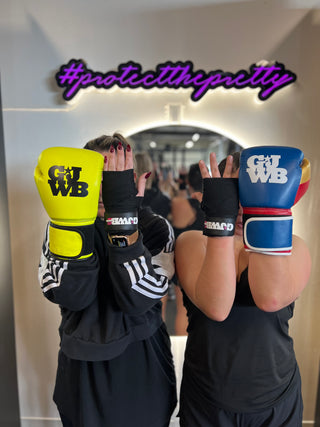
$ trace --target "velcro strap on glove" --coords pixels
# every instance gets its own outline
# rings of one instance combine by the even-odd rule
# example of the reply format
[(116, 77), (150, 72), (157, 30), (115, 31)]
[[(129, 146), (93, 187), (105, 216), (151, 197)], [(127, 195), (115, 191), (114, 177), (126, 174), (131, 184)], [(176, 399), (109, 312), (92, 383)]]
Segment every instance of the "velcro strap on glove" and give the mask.
[(137, 216), (138, 201), (136, 197), (137, 191), (134, 180), (133, 169), (122, 171), (103, 171), (102, 194), (103, 201), (105, 208), (105, 228), (108, 233), (113, 234), (131, 234), (137, 230), (138, 226), (138, 214)]
[(49, 235), (49, 249), (52, 256), (56, 258), (70, 260), (82, 259), (87, 258), (92, 255), (94, 244), (94, 224), (83, 226), (62, 226), (50, 222)]
[(272, 215), (272, 210), (270, 210), (270, 215), (249, 214), (244, 211), (243, 219), (244, 229), (244, 240), (245, 250), (257, 252), (270, 255), (290, 255), (292, 247), (292, 238), (293, 218), (289, 210), (285, 210), (290, 213), (286, 215)]
[(239, 209), (239, 203), (238, 178), (205, 178), (203, 181), (203, 199), (201, 205), (202, 210), (205, 212), (205, 217), (203, 233), (204, 235), (213, 237), (232, 236), (234, 235), (235, 224)]

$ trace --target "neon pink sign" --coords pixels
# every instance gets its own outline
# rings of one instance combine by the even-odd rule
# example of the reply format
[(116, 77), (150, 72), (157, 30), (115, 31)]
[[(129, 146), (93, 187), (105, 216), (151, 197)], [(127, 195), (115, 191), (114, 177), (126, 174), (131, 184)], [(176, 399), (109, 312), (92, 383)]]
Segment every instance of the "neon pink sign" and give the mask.
[(91, 87), (102, 89), (109, 89), (116, 85), (121, 88), (142, 88), (147, 90), (154, 88), (165, 88), (174, 89), (183, 88), (187, 89), (192, 88), (191, 99), (196, 102), (202, 98), (208, 91), (221, 87), (228, 89), (259, 88), (258, 96), (261, 101), (265, 101), (282, 88), (296, 81), (296, 76), (293, 72), (286, 70), (284, 65), (278, 62), (269, 66), (250, 65), (249, 71), (241, 70), (235, 73), (214, 70), (207, 73), (202, 70), (194, 71), (192, 61), (173, 63), (169, 61), (158, 65), (154, 71), (150, 70), (143, 72), (141, 65), (132, 61), (119, 65), (117, 71), (97, 72), (88, 69), (82, 60), (71, 59), (68, 63), (61, 66), (56, 76), (57, 85), (64, 89), (63, 98), (69, 102), (79, 91)]

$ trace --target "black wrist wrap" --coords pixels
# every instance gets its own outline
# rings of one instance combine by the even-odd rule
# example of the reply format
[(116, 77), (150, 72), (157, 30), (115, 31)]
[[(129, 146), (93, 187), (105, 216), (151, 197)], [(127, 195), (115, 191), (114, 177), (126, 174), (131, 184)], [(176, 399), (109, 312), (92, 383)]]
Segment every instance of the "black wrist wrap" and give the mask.
[(202, 210), (205, 212), (205, 217), (203, 234), (207, 236), (217, 237), (222, 236), (233, 236), (234, 232), (235, 224), (239, 209), (239, 201), (238, 178), (205, 178), (203, 181), (203, 199), (201, 205)]
[(138, 227), (138, 214), (137, 216), (138, 201), (136, 197), (137, 191), (134, 180), (133, 169), (122, 171), (103, 171), (102, 194), (103, 201), (105, 208), (105, 228), (108, 233), (113, 234), (118, 234), (129, 235), (135, 232)]

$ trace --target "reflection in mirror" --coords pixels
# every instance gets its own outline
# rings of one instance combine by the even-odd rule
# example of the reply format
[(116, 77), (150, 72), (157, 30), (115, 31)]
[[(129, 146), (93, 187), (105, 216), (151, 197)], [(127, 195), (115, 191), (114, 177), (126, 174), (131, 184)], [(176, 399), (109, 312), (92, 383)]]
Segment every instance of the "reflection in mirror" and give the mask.
[[(192, 217), (196, 201), (184, 208), (180, 199), (184, 198), (188, 200), (192, 198), (192, 191), (202, 191), (192, 188), (187, 178), (191, 165), (197, 164), (200, 160), (204, 160), (209, 168), (209, 152), (216, 152), (218, 163), (229, 154), (243, 149), (240, 145), (225, 136), (207, 129), (191, 126), (169, 125), (148, 129), (132, 135), (128, 138), (133, 144), (137, 162), (137, 175), (152, 170), (152, 175), (148, 181), (149, 187), (146, 191), (144, 200), (146, 205), (150, 205), (154, 212), (166, 217), (173, 225), (176, 236), (179, 234), (174, 211), (179, 206), (181, 230), (184, 230), (186, 225), (192, 223), (193, 219), (187, 219)], [(185, 310), (182, 301), (182, 294), (177, 284), (177, 279), (175, 275), (170, 283), (168, 295), (163, 301), (163, 315), (170, 335), (186, 335), (187, 319)], [(198, 221), (197, 227), (187, 229), (202, 229), (203, 220), (199, 218), (200, 205), (198, 201), (198, 210), (196, 214)]]
[(169, 167), (176, 173), (183, 167), (188, 168), (191, 164), (196, 163), (202, 158), (208, 165), (209, 153), (215, 151), (219, 162), (230, 153), (241, 149), (240, 145), (225, 136), (207, 129), (192, 126), (168, 125), (145, 130), (130, 136), (130, 139), (134, 141), (135, 147), (135, 152), (144, 151), (148, 151), (153, 161), (159, 164), (162, 168)]

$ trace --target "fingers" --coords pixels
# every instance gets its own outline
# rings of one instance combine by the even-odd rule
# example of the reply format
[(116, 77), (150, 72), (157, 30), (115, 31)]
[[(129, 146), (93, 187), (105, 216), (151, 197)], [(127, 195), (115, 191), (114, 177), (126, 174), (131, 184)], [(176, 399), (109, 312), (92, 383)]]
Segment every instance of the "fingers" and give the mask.
[(202, 160), (199, 161), (199, 166), (202, 178), (204, 179), (205, 178), (210, 178), (210, 175), (206, 165), (204, 161)]
[(202, 159), (199, 163), (199, 166), (201, 174), (203, 179), (206, 178), (215, 178), (220, 177), (220, 173), (218, 167), (217, 158), (216, 160), (216, 155), (213, 151), (211, 154), (210, 152), (210, 160), (211, 176), (206, 165), (204, 161)]
[(226, 164), (225, 169), (223, 175), (224, 178), (230, 178), (232, 174), (233, 164), (233, 156), (229, 155), (226, 160)]
[(108, 157), (106, 154), (104, 157), (104, 162), (103, 171), (107, 171), (108, 169)]
[(150, 177), (151, 173), (152, 172), (148, 172), (141, 175), (138, 181), (138, 183), (137, 187), (138, 191), (137, 196), (143, 197), (146, 185), (146, 180)]
[[(205, 164), (202, 160), (199, 163), (200, 170), (201, 172), (202, 178), (217, 178), (221, 177), (216, 156), (217, 155), (214, 152), (210, 153), (210, 160), (211, 176)], [(230, 155), (227, 157), (223, 176), (225, 178), (231, 178), (233, 173), (233, 157), (234, 156)]]
[(124, 149), (123, 145), (119, 142), (116, 149), (117, 153), (116, 158), (116, 170), (118, 171), (122, 171), (124, 170), (125, 160)]
[(109, 151), (107, 154), (107, 169), (105, 170), (111, 171), (115, 171), (116, 169), (116, 154), (115, 150), (113, 146), (111, 146)]
[(123, 146), (120, 141), (116, 149), (112, 145), (107, 153), (107, 161), (105, 162), (104, 169), (106, 171), (121, 171), (131, 169), (133, 169), (133, 153), (130, 145), (128, 144), (125, 151)]
[(125, 170), (132, 169), (133, 169), (133, 153), (130, 145), (128, 144), (127, 144), (125, 160)]
[(218, 166), (218, 161), (217, 163), (216, 155), (213, 151), (211, 154), (210, 152), (210, 165), (212, 178), (218, 178), (221, 176), (220, 173)]

